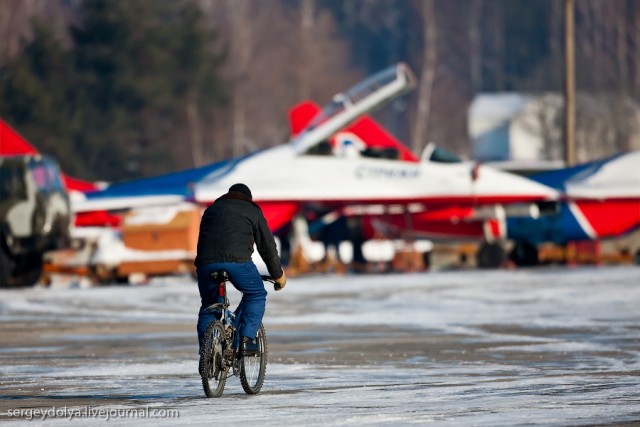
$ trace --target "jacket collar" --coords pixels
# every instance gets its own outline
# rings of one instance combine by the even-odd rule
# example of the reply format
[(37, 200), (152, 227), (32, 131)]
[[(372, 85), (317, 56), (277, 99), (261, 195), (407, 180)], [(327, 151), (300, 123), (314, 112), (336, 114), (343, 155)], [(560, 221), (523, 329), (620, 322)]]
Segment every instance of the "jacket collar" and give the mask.
[(219, 200), (239, 200), (244, 201), (250, 203), (256, 207), (261, 210), (260, 206), (247, 197), (247, 196), (240, 192), (236, 191), (231, 191), (227, 193), (216, 199), (216, 203)]

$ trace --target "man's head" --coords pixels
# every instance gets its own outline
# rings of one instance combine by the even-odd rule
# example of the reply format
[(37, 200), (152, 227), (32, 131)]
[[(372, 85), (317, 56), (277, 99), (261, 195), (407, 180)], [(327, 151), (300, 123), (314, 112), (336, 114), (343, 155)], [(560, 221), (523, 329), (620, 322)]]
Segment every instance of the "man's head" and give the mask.
[(252, 195), (250, 190), (247, 185), (240, 183), (238, 183), (233, 185), (229, 188), (229, 192), (235, 191), (236, 192), (240, 192), (251, 200), (252, 200)]

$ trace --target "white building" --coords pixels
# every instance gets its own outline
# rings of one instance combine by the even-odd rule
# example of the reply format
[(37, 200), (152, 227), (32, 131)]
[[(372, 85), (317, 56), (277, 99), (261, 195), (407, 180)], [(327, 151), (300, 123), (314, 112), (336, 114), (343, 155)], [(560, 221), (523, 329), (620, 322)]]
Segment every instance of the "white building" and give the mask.
[[(563, 97), (556, 93), (534, 95), (514, 93), (482, 93), (475, 97), (468, 110), (468, 129), (474, 158), (484, 162), (501, 161), (520, 163), (530, 163), (554, 161), (560, 162), (564, 157), (563, 128)], [(640, 149), (640, 115), (638, 107), (629, 99), (611, 95), (593, 96), (579, 94), (577, 98), (576, 135), (576, 158), (578, 162), (587, 161), (624, 151)]]

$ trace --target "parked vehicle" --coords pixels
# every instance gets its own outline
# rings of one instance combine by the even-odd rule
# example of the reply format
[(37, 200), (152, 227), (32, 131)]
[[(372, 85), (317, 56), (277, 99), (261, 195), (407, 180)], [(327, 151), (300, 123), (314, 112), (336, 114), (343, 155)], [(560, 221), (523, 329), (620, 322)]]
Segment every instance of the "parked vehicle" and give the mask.
[(70, 232), (71, 214), (69, 198), (62, 180), (59, 167), (53, 159), (39, 155), (21, 155), (23, 156), (0, 157), (0, 287), (19, 286), (30, 286), (36, 283), (42, 274), (43, 264), (43, 255), (47, 251), (63, 247), (70, 241)]

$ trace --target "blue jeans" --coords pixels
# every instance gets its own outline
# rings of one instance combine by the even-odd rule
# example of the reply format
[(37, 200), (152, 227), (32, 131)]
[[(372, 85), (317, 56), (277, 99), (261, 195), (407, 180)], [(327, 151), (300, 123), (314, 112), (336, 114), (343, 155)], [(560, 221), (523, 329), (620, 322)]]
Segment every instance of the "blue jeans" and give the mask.
[(240, 336), (255, 339), (265, 311), (267, 291), (256, 267), (252, 260), (245, 263), (224, 262), (208, 264), (197, 268), (198, 285), (201, 298), (201, 307), (199, 313), (197, 328), (199, 344), (202, 349), (204, 335), (210, 322), (217, 319), (215, 313), (204, 310), (211, 305), (223, 301), (223, 297), (220, 296), (218, 284), (213, 282), (209, 276), (212, 271), (226, 270), (234, 287), (242, 293), (242, 298), (235, 312), (239, 327)]

